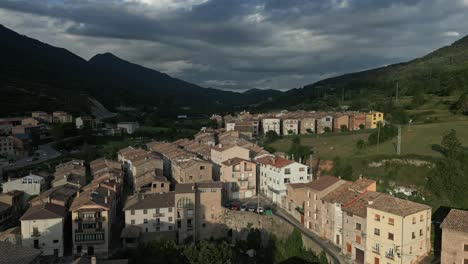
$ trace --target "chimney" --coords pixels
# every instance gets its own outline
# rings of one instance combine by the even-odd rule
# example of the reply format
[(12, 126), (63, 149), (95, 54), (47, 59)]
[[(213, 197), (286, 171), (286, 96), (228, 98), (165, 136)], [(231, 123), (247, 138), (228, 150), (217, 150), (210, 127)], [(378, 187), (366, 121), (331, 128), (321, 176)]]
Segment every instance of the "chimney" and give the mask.
[(97, 260), (95, 256), (92, 256), (91, 259), (91, 264), (97, 264)]

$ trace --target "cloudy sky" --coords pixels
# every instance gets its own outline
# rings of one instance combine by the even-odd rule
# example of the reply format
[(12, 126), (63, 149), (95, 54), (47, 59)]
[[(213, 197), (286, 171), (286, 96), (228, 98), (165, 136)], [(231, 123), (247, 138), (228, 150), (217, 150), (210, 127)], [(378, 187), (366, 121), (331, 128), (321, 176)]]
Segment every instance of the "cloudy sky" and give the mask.
[(18, 32), (59, 47), (64, 47), (88, 60), (97, 53), (110, 52), (122, 58), (204, 86), (230, 90), (245, 90), (251, 88), (270, 88), (284, 90), (303, 86), (318, 80), (343, 73), (367, 69), (415, 58), (454, 41), (468, 34), (468, 0), (207, 0), (0, 0), (0, 23)]

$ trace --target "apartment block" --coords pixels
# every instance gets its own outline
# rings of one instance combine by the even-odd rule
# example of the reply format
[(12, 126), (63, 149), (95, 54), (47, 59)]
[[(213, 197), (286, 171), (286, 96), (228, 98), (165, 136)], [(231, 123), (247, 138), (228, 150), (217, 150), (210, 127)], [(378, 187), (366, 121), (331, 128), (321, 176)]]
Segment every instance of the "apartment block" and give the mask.
[(300, 125), (300, 134), (311, 134), (315, 133), (316, 129), (316, 119), (313, 117), (305, 117), (301, 118), (299, 123)]
[(384, 121), (384, 115), (382, 112), (378, 112), (374, 111), (366, 114), (366, 128), (370, 129), (374, 129), (377, 128), (377, 124), (379, 123), (383, 123)]
[(223, 182), (223, 199), (227, 201), (249, 198), (256, 195), (256, 181), (257, 177), (256, 163), (245, 159), (237, 158), (233, 158), (222, 162), (221, 166), (220, 181)]
[(431, 247), (431, 207), (406, 200), (383, 194), (368, 204), (367, 211), (366, 263), (378, 264), (381, 263), (395, 263), (410, 264), (419, 262), (430, 253)]
[(281, 122), (280, 118), (264, 118), (260, 121), (262, 121), (262, 128), (263, 134), (265, 134), (270, 131), (274, 131), (275, 132), (279, 135), (281, 135)]
[(287, 159), (276, 156), (267, 156), (257, 159), (260, 174), (259, 178), (260, 185), (258, 189), (275, 203), (280, 204), (282, 203), (282, 199), (286, 196), (287, 184), (294, 183), (304, 183), (310, 181), (310, 179), (307, 170), (308, 170), (307, 166)]
[(341, 113), (337, 113), (333, 115), (333, 132), (342, 132), (342, 130), (346, 131), (349, 130), (349, 117), (347, 114)]
[(441, 263), (455, 263), (468, 264), (468, 211), (464, 210), (452, 209), (450, 211), (443, 221), (441, 225), (442, 231), (442, 240), (441, 259)]
[(322, 134), (329, 130), (329, 132), (332, 132), (333, 128), (333, 117), (332, 115), (324, 114), (319, 114), (317, 118), (316, 119), (316, 133), (318, 134)]
[(84, 253), (90, 255), (94, 255), (100, 258), (107, 258), (110, 254), (110, 244), (113, 238), (112, 226), (116, 212), (115, 193), (111, 189), (95, 185), (78, 194), (74, 199), (69, 210), (70, 210), (72, 218), (72, 229), (73, 255), (80, 255)]
[(212, 148), (211, 151), (211, 160), (216, 164), (220, 166), (221, 166), (222, 162), (234, 158), (240, 158), (248, 160), (250, 159), (250, 152), (248, 149), (235, 145), (228, 145), (218, 144), (218, 145)]
[(354, 112), (349, 114), (349, 129), (350, 131), (354, 131), (364, 129), (366, 128), (366, 114), (364, 113)]
[(0, 157), (11, 158), (13, 158), (15, 155), (14, 145), (14, 141), (12, 136), (4, 136), (0, 135)]
[(282, 119), (282, 134), (285, 135), (295, 135), (299, 134), (300, 128), (298, 119), (294, 119), (286, 118), (287, 119)]
[(24, 191), (23, 200), (26, 201), (32, 196), (39, 194), (46, 189), (46, 183), (44, 178), (40, 176), (32, 174), (27, 175), (21, 178), (13, 179), (8, 179), (8, 182), (4, 182), (2, 185), (3, 189), (3, 194), (12, 191)]

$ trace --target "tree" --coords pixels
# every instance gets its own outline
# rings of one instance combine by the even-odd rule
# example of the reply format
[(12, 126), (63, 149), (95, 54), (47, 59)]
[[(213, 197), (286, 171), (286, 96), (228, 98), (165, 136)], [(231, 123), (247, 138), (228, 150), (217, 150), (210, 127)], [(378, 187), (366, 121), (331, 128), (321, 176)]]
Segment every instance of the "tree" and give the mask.
[(468, 93), (463, 93), (459, 98), (451, 107), (451, 111), (455, 113), (460, 113), (466, 115), (468, 115)]
[(341, 125), (340, 129), (342, 133), (343, 132), (348, 132), (348, 127), (345, 125)]
[(324, 127), (323, 131), (325, 132), (323, 133), (330, 133), (331, 132), (331, 128), (329, 127)]
[(333, 167), (331, 171), (331, 173), (335, 176), (340, 177), (346, 180), (350, 180), (352, 179), (353, 169), (351, 163), (346, 159), (338, 157), (333, 158)]
[(274, 131), (270, 130), (265, 133), (265, 140), (268, 144), (269, 143), (276, 141), (278, 138), (279, 140), (279, 135)]
[(364, 130), (365, 129), (365, 125), (364, 124), (360, 124), (359, 126), (360, 130)]
[(453, 128), (449, 132), (444, 135), (441, 142), (441, 146), (443, 147), (445, 152), (448, 157), (452, 157), (457, 154), (458, 151), (461, 146), (461, 144), (457, 137), (456, 132)]
[(365, 141), (361, 139), (360, 139), (356, 142), (356, 146), (358, 150), (360, 150), (364, 149), (365, 145)]

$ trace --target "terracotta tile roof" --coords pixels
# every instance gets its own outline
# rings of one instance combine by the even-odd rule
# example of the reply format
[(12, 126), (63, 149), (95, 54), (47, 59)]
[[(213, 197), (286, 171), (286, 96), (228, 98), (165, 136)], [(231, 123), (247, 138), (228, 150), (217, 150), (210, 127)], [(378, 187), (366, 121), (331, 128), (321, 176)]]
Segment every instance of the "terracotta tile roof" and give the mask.
[(194, 193), (195, 191), (195, 184), (193, 183), (182, 183), (180, 184), (176, 184), (175, 187), (175, 192), (178, 193)]
[(21, 220), (31, 220), (48, 219), (61, 218), (65, 218), (66, 214), (66, 208), (62, 206), (54, 204), (48, 203), (46, 203), (42, 205), (37, 205), (29, 208), (23, 215), (20, 219)]
[(141, 209), (164, 208), (175, 207), (175, 192), (169, 192), (167, 193), (143, 194), (136, 194), (128, 198), (126, 204), (125, 202), (124, 210), (137, 210)]
[(413, 214), (422, 211), (432, 209), (429, 206), (402, 199), (391, 196), (386, 194), (382, 194), (370, 204), (367, 207), (371, 208), (396, 215), (405, 216)]
[[(111, 209), (110, 205), (112, 204), (114, 197), (115, 193), (114, 193), (109, 189), (98, 185), (91, 188), (87, 189), (85, 185), (85, 191), (84, 191), (74, 198), (73, 202), (70, 207), (70, 211), (74, 211), (84, 206), (89, 205), (97, 205), (107, 209)], [(106, 196), (107, 198), (107, 204), (106, 201)]]
[(77, 186), (69, 184), (65, 184), (60, 186), (54, 187), (44, 192), (43, 192), (34, 198), (30, 201), (32, 203), (37, 202), (40, 200), (48, 199), (46, 198), (49, 197), (56, 200), (65, 201), (72, 197), (76, 194), (79, 189)]
[(137, 177), (136, 176), (135, 182), (136, 180), (136, 187), (142, 187), (152, 183), (153, 182), (157, 181), (160, 182), (169, 182), (166, 177), (162, 176), (155, 176), (157, 175), (153, 172), (149, 172)]
[(307, 187), (314, 190), (319, 191), (321, 191), (325, 189), (342, 180), (336, 177), (332, 176), (323, 176), (319, 178), (306, 184)]
[(226, 166), (233, 166), (241, 163), (242, 162), (246, 162), (250, 163), (255, 164), (254, 162), (244, 159), (236, 157), (235, 158), (229, 159), (221, 163)]
[(193, 166), (201, 166), (199, 165), (207, 166), (211, 166), (213, 165), (209, 162), (201, 159), (196, 159), (192, 158), (194, 159), (183, 160), (177, 161), (172, 163), (172, 166), (176, 166), (182, 168), (189, 168)]
[(294, 163), (294, 161), (290, 160), (281, 157), (275, 156), (277, 157), (263, 157), (258, 159), (257, 162), (258, 162), (265, 165), (269, 165), (274, 167), (281, 168), (289, 165)]
[(464, 210), (455, 209), (451, 209), (447, 216), (445, 218), (441, 225), (442, 230), (443, 229), (448, 229), (461, 232), (468, 233), (468, 211)]
[(366, 192), (361, 196), (354, 200), (342, 206), (342, 211), (356, 215), (360, 217), (365, 218), (367, 217), (367, 208), (369, 204), (369, 202), (378, 199), (378, 197), (383, 194), (382, 193), (374, 192)]
[(20, 263), (23, 264), (27, 264), (32, 263), (38, 260), (38, 259), (41, 254), (41, 250), (28, 247), (24, 247), (12, 244), (8, 242), (0, 242), (0, 263), (5, 264), (16, 264)]

